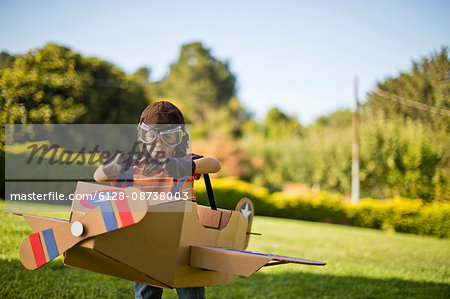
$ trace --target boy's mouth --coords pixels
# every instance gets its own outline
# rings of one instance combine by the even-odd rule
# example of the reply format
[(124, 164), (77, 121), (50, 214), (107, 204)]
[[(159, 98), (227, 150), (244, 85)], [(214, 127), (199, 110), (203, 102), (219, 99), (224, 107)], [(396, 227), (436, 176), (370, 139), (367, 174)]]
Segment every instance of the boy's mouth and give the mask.
[(154, 150), (153, 153), (154, 159), (159, 160), (165, 159), (166, 158), (166, 154), (165, 151), (159, 150)]

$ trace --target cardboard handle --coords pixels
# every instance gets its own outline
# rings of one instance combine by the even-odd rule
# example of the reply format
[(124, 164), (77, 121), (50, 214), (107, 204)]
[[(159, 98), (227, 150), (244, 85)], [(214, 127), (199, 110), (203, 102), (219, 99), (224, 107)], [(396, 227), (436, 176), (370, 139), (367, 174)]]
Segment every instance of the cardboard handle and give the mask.
[(208, 197), (210, 204), (211, 209), (213, 210), (217, 210), (217, 209), (213, 192), (211, 183), (210, 178), (208, 173), (204, 173), (203, 175), (207, 192)]

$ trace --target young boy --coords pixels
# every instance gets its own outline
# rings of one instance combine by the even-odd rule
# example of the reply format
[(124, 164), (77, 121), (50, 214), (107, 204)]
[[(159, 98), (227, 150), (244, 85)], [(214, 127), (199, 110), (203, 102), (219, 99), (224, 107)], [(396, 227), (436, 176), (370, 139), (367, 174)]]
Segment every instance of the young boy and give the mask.
[[(211, 173), (218, 172), (221, 167), (220, 162), (210, 157), (201, 157), (197, 155), (187, 155), (189, 137), (184, 128), (185, 122), (181, 111), (172, 103), (165, 101), (160, 101), (147, 106), (142, 113), (138, 127), (138, 140), (140, 152), (136, 153), (119, 153), (100, 166), (94, 174), (94, 179), (99, 182), (112, 181), (114, 186), (124, 187), (132, 185), (139, 188), (145, 192), (153, 192), (168, 193), (173, 192), (176, 187), (184, 199), (195, 200), (195, 193), (193, 187), (194, 174), (197, 179), (201, 173)], [(135, 282), (135, 298), (161, 298), (163, 289)], [(177, 288), (178, 298), (205, 298), (204, 287), (190, 287), (188, 288)]]

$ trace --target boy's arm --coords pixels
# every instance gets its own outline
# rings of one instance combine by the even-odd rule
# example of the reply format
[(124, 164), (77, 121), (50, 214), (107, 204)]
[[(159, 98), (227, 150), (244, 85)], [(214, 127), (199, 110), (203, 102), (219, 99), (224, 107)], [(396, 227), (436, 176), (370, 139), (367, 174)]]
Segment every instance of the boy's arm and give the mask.
[(166, 160), (162, 169), (170, 177), (177, 178), (181, 178), (187, 176), (191, 176), (195, 174), (210, 173), (218, 172), (221, 168), (220, 162), (214, 158), (208, 157), (203, 157), (193, 160), (189, 157), (178, 158), (176, 157), (171, 157)]
[(122, 152), (117, 154), (108, 160), (97, 168), (94, 174), (94, 180), (101, 182), (112, 181), (116, 179), (122, 175), (128, 168), (132, 166), (137, 165), (137, 157), (130, 154), (126, 152)]
[(220, 163), (217, 159), (210, 157), (203, 157), (194, 160), (195, 166), (195, 173), (214, 173), (218, 172), (221, 168), (221, 164)]
[(107, 177), (103, 170), (103, 165), (100, 165), (96, 170), (94, 174), (94, 180), (98, 182), (104, 182), (114, 180)]

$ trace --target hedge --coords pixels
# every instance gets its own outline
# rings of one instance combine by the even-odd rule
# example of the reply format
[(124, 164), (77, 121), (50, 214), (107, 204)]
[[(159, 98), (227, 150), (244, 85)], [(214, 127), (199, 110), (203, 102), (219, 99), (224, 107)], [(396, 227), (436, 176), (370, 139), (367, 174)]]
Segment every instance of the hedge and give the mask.
[[(356, 206), (342, 200), (342, 195), (324, 192), (312, 193), (305, 195), (293, 195), (277, 192), (270, 194), (266, 188), (260, 187), (232, 178), (217, 178), (212, 180), (217, 206), (228, 209), (234, 209), (239, 199), (246, 196), (251, 199), (255, 206), (255, 213), (259, 215), (306, 220), (349, 225), (424, 235), (431, 235), (443, 238), (450, 238), (450, 203), (446, 202), (434, 203), (425, 203), (419, 199), (410, 199), (398, 197), (385, 200), (378, 200), (369, 198), (363, 199)], [(206, 191), (202, 181), (198, 181), (195, 186), (199, 203), (208, 204)]]

